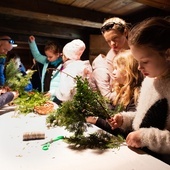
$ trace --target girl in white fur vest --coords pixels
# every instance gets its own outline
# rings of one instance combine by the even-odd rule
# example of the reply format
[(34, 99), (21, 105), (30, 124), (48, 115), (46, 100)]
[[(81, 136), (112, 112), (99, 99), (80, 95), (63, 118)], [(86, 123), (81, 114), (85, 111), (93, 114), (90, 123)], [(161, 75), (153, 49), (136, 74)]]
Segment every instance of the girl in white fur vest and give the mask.
[(112, 128), (113, 129), (120, 128), (125, 131), (129, 130), (131, 131), (126, 138), (126, 142), (129, 147), (142, 148), (146, 147), (148, 149), (156, 153), (166, 154), (170, 154), (170, 23), (167, 19), (155, 17), (145, 20), (134, 27), (129, 34), (129, 38), (128, 39), (131, 51), (134, 57), (138, 62), (139, 65), (138, 68), (146, 77), (142, 84), (141, 92), (139, 98), (136, 112), (123, 112), (116, 115), (108, 120)]

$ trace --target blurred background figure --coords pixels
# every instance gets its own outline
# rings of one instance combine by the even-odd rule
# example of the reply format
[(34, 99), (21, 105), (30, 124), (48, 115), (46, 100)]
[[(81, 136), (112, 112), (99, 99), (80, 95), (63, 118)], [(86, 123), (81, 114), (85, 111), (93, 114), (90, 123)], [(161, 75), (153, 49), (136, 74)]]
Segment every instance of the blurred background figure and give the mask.
[(6, 59), (7, 53), (12, 50), (14, 42), (14, 40), (12, 40), (9, 36), (3, 35), (5, 36), (0, 36), (0, 86), (3, 86), (5, 83), (4, 68), (5, 63)]

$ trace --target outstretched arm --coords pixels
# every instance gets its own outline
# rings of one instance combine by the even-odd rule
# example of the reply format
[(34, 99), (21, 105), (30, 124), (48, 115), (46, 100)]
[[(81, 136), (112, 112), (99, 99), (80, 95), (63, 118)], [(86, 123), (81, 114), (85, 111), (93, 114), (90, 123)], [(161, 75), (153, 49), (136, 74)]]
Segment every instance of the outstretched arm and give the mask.
[(42, 55), (39, 51), (37, 45), (35, 41), (35, 37), (34, 36), (30, 36), (29, 39), (29, 41), (28, 41), (31, 52), (36, 61), (37, 61), (42, 64), (44, 64), (46, 61), (46, 56)]

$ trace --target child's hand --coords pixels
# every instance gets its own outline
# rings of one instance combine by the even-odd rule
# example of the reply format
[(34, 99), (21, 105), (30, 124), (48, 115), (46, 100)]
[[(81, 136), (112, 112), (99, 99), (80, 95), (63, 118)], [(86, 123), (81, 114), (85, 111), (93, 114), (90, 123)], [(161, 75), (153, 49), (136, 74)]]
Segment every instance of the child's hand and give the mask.
[(50, 98), (51, 97), (51, 93), (50, 92), (46, 92), (48, 93), (44, 94), (45, 97)]
[(35, 41), (35, 37), (31, 35), (29, 38), (30, 43), (31, 42)]
[(110, 125), (112, 128), (113, 129), (119, 128), (122, 124), (123, 122), (123, 116), (119, 113), (117, 114), (113, 117), (111, 117), (111, 118), (107, 120)]
[(19, 95), (20, 94), (16, 91), (10, 91), (13, 93), (14, 97), (13, 99), (16, 99)]
[(141, 143), (140, 132), (139, 130), (137, 131), (136, 131), (129, 133), (126, 139), (126, 141), (127, 145), (131, 147), (140, 148), (141, 147)]

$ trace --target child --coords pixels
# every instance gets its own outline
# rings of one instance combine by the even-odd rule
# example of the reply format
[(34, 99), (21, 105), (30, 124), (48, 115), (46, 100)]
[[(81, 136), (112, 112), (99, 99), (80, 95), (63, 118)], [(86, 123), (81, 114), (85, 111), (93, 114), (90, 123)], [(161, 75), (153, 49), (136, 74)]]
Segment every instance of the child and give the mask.
[(89, 60), (84, 61), (80, 60), (81, 57), (86, 47), (83, 41), (79, 39), (75, 39), (65, 45), (63, 49), (63, 54), (62, 59), (64, 64), (62, 69), (60, 72), (60, 83), (59, 87), (56, 92), (56, 98), (60, 100), (60, 101), (64, 101), (71, 100), (73, 97), (75, 93), (75, 89), (76, 83), (74, 78), (77, 76), (82, 76), (84, 79), (85, 77), (87, 78), (91, 71), (91, 66)]
[[(57, 88), (59, 84), (59, 80), (60, 78), (58, 72), (55, 71), (57, 69), (55, 68), (60, 69), (62, 66), (62, 59), (60, 55), (60, 50), (57, 43), (51, 41), (46, 44), (44, 49), (46, 56), (40, 54), (40, 53), (35, 42), (35, 38), (34, 36), (30, 36), (29, 39), (29, 44), (32, 54), (36, 61), (37, 61), (43, 65), (41, 81), (41, 90), (42, 92), (46, 92), (46, 96), (48, 96), (52, 99), (50, 100), (54, 100), (56, 91), (55, 91)], [(55, 74), (53, 73), (55, 72)]]
[(123, 112), (116, 115), (113, 118), (109, 119), (112, 129), (119, 128), (126, 130), (128, 129), (132, 131), (126, 138), (126, 142), (128, 146), (137, 148), (141, 148), (145, 147), (154, 152), (164, 154), (170, 154), (170, 22), (163, 18), (154, 17), (149, 19), (145, 20), (134, 27), (131, 31), (129, 35), (129, 42), (130, 48), (134, 57), (138, 62), (139, 66), (138, 68), (146, 77), (142, 84), (141, 91), (138, 102), (137, 111), (135, 112)]
[[(121, 106), (123, 110), (128, 111), (135, 111), (138, 97), (142, 81), (143, 81), (143, 77), (139, 70), (138, 69), (138, 64), (136, 60), (133, 57), (130, 51), (131, 50), (121, 50), (114, 60), (113, 64), (114, 68), (113, 72), (114, 82), (115, 82), (113, 87), (115, 94), (115, 98), (113, 102), (114, 109), (115, 109), (120, 106)], [(107, 121), (100, 118), (93, 117), (89, 117), (85, 119), (88, 122), (94, 124), (99, 127), (115, 135), (120, 131), (118, 130), (119, 131), (112, 130), (110, 126)]]

